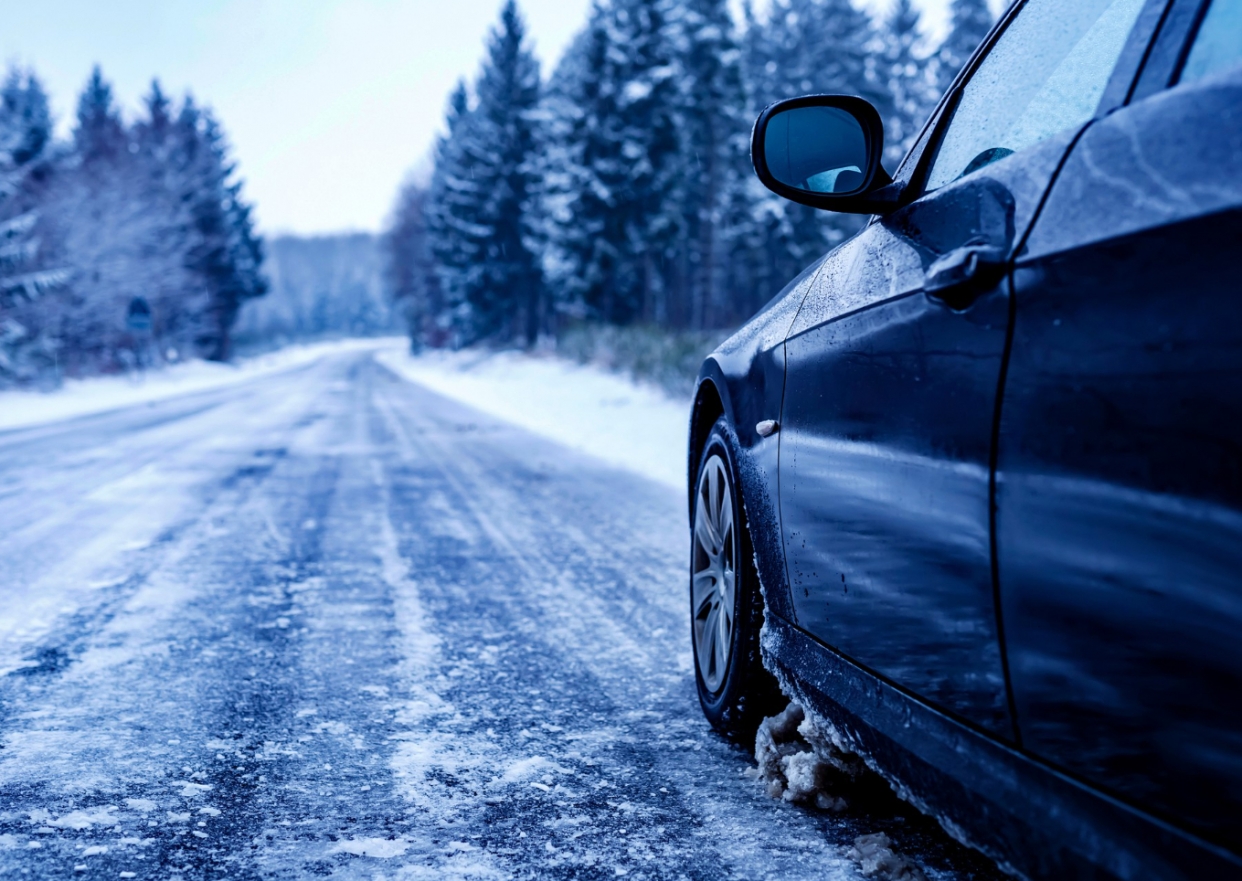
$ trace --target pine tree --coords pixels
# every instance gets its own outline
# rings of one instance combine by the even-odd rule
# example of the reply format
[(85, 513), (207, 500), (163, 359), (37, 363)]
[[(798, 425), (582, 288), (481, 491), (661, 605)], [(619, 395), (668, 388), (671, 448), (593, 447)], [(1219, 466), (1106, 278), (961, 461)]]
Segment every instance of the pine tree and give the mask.
[(527, 344), (533, 346), (540, 330), (542, 277), (530, 247), (533, 174), (531, 162), (536, 142), (534, 112), (539, 102), (540, 84), (539, 65), (526, 44), (525, 25), (513, 0), (508, 0), (502, 10), (500, 26), (490, 36), (487, 60), (476, 85), (477, 105), (462, 145), (474, 179), (482, 188), (484, 199), (478, 219), (488, 230), (478, 243), (483, 261), (468, 293), (483, 335), (507, 331), (512, 336), (524, 335)]
[(52, 133), (52, 122), (47, 96), (40, 82), (32, 72), (11, 68), (0, 90), (0, 150), (4, 150), (6, 161), (13, 167), (25, 167), (39, 159), (50, 144)]
[(678, 204), (682, 234), (679, 240), (674, 293), (667, 318), (673, 325), (701, 329), (737, 319), (730, 295), (730, 280), (740, 280), (737, 272), (730, 270), (731, 234), (730, 211), (737, 203), (737, 196), (748, 173), (748, 115), (738, 47), (734, 38), (732, 18), (726, 0), (687, 0), (675, 6), (670, 18), (675, 60), (679, 71), (679, 93), (677, 97), (678, 169), (673, 195)]
[(34, 378), (55, 359), (55, 342), (32, 317), (36, 301), (63, 287), (69, 276), (65, 269), (48, 265), (42, 235), (39, 200), (50, 172), (49, 150), (53, 128), (46, 94), (34, 74), (11, 67), (0, 89), (0, 385)]
[[(127, 129), (115, 106), (111, 88), (96, 67), (79, 98), (73, 148), (61, 164), (47, 198), (47, 216), (59, 254), (74, 270), (70, 294), (61, 304), (55, 331), (63, 349), (62, 365), (70, 374), (129, 369), (168, 354), (186, 352), (197, 335), (207, 302), (204, 284), (187, 264), (190, 241), (186, 186), (179, 167), (180, 146), (171, 127), (169, 102), (156, 84), (147, 100), (146, 117)], [(137, 309), (153, 319), (149, 330), (132, 326), (128, 316)]]
[(760, 109), (770, 103), (799, 95), (817, 93), (847, 93), (861, 95), (882, 109), (888, 98), (883, 84), (875, 76), (870, 63), (875, 34), (872, 20), (848, 0), (773, 0), (764, 21), (756, 21), (752, 13), (746, 41), (748, 74), (756, 103)]
[(912, 145), (938, 98), (936, 86), (922, 51), (921, 17), (912, 0), (895, 0), (882, 25), (882, 48), (879, 60), (882, 83), (890, 96), (890, 112), (886, 120), (886, 157), (890, 172)]
[(619, 115), (615, 84), (606, 80), (609, 46), (603, 7), (597, 2), (592, 8), (586, 29), (577, 36), (551, 77), (542, 108), (544, 123), (537, 169), (541, 183), (538, 236), (543, 250), (543, 266), (551, 298), (558, 313), (573, 317), (612, 320), (618, 262), (625, 251), (624, 225), (614, 206), (625, 174), (620, 141), (614, 136)]
[(466, 113), (454, 108), (458, 115), (438, 157), (433, 230), (437, 255), (441, 257), (446, 289), (469, 309), (469, 338), (523, 338), (532, 345), (539, 333), (542, 318), (541, 277), (537, 261), (528, 244), (532, 235), (533, 158), (536, 140), (534, 115), (540, 96), (539, 64), (526, 46), (525, 26), (513, 0), (507, 0), (498, 25), (489, 36), (486, 59), (475, 87), (477, 105)]
[(557, 158), (544, 195), (549, 272), (563, 305), (577, 305), (584, 317), (621, 324), (637, 321), (667, 322), (677, 274), (677, 244), (683, 234), (684, 216), (677, 198), (682, 138), (678, 131), (679, 85), (667, 0), (615, 0), (594, 5), (586, 31), (580, 36), (554, 75), (546, 108), (551, 143), (544, 155)]
[[(892, 171), (934, 105), (940, 56), (927, 57), (913, 0), (897, 0), (879, 26), (851, 0), (773, 0), (760, 15), (744, 0), (740, 36), (725, 0), (594, 0), (587, 23), (555, 69), (535, 113), (527, 113), (538, 148), (522, 167), (528, 200), (519, 237), (527, 252), (536, 252), (548, 292), (541, 312), (618, 324), (649, 322), (681, 328), (706, 328), (739, 321), (802, 269), (859, 228), (862, 219), (820, 212), (779, 199), (759, 186), (748, 165), (749, 132), (755, 113), (773, 101), (808, 93), (847, 93), (867, 97), (887, 121), (886, 165)], [(513, 315), (480, 294), (499, 290), (480, 281), (497, 266), (485, 245), (495, 234), (495, 216), (488, 206), (503, 151), (480, 148), (495, 141), (495, 104), (485, 96), (481, 76), (472, 110), (463, 87), (456, 92), (448, 113), (449, 133), (439, 142), (426, 208), (427, 232), (441, 282), (442, 314), (469, 315), (474, 335), (507, 332), (487, 316)], [(974, 27), (987, 0), (954, 0), (955, 34), (944, 46), (945, 55)], [(503, 27), (489, 44), (489, 66), (500, 69), (496, 53)]]
[(434, 317), (434, 324), (441, 330), (445, 344), (458, 345), (467, 334), (469, 308), (465, 295), (465, 279), (471, 267), (473, 254), (459, 230), (467, 222), (474, 200), (475, 188), (461, 160), (458, 141), (463, 123), (469, 112), (468, 92), (464, 81), (459, 81), (450, 95), (445, 114), (446, 134), (438, 139), (435, 147), (433, 172), (424, 209), (427, 227), (428, 247), (434, 259), (442, 301)]
[(605, 122), (620, 147), (615, 206), (623, 235), (610, 307), (615, 322), (626, 323), (634, 320), (667, 323), (671, 277), (676, 268), (670, 264), (672, 246), (684, 232), (681, 213), (672, 194), (678, 183), (681, 139), (677, 130), (678, 85), (668, 22), (668, 4), (659, 0), (616, 0), (605, 19), (609, 44), (605, 77), (615, 89), (617, 117)]
[[(55, 330), (63, 351), (62, 364), (71, 373), (129, 369), (159, 358), (177, 358), (194, 351), (221, 361), (230, 355), (230, 330), (242, 302), (267, 289), (260, 271), (262, 252), (218, 123), (187, 96), (177, 114), (157, 82), (145, 99), (145, 114), (127, 128), (115, 107), (111, 87), (96, 67), (80, 96), (72, 151), (66, 158), (47, 197), (48, 219), (60, 254), (73, 269), (72, 295), (61, 304)], [(134, 323), (134, 314), (149, 315), (149, 326)]]
[(162, 354), (190, 352), (203, 332), (203, 320), (208, 311), (209, 297), (206, 281), (190, 267), (186, 258), (195, 243), (191, 210), (195, 181), (189, 170), (185, 147), (179, 135), (172, 105), (157, 81), (153, 81), (149, 93), (144, 100), (145, 116), (136, 121), (131, 131), (136, 166), (136, 196), (141, 200), (150, 223), (144, 231), (143, 249), (147, 266), (159, 266), (157, 272), (150, 274), (139, 295), (152, 311), (152, 334)]
[(428, 222), (428, 189), (411, 181), (400, 190), (391, 222), (382, 242), (385, 260), (385, 274), (390, 296), (404, 320), (410, 337), (412, 350), (417, 351), (428, 345), (438, 347), (446, 343), (446, 335), (438, 320), (444, 313), (443, 295), (430, 246)]
[(994, 21), (986, 0), (952, 0), (950, 11), (950, 29), (937, 54), (937, 81), (941, 93), (947, 90), (958, 73), (986, 37)]
[(118, 160), (126, 150), (127, 142), (125, 130), (115, 103), (111, 85), (104, 80), (99, 66), (95, 66), (78, 102), (76, 116), (76, 125), (73, 136), (77, 154), (84, 163), (113, 162)]
[(51, 142), (52, 122), (46, 94), (37, 78), (32, 74), (11, 67), (0, 90), (0, 305), (7, 299), (20, 298), (31, 300), (64, 281), (64, 271), (37, 269), (40, 241), (36, 229), (39, 219), (37, 207), (37, 191), (48, 170), (44, 152)]
[(243, 301), (265, 294), (268, 286), (261, 270), (263, 256), (261, 240), (254, 231), (250, 207), (241, 198), (242, 182), (236, 179), (224, 133), (210, 111), (199, 109), (188, 96), (176, 123), (187, 185), (184, 196), (189, 206), (192, 243), (188, 250), (187, 265), (202, 278), (206, 285), (209, 299), (197, 341), (200, 351), (210, 360), (227, 360), (231, 354), (231, 330)]
[(27, 313), (58, 346), (58, 368), (71, 375), (127, 369), (136, 362), (134, 347), (127, 344), (126, 309), (133, 298), (146, 290), (151, 261), (143, 246), (155, 238), (150, 229), (157, 216), (140, 197), (134, 156), (110, 86), (96, 66), (79, 96), (71, 147), (59, 162), (40, 201), (49, 244), (73, 275), (66, 295), (40, 301), (38, 312)]
[(146, 97), (144, 112), (128, 127), (118, 111), (111, 87), (97, 66), (80, 93), (71, 143), (52, 147), (47, 100), (33, 77), (11, 73), (0, 93), (0, 382), (124, 370), (199, 348), (210, 357), (227, 358), (229, 331), (241, 302), (266, 290), (261, 272), (262, 250), (218, 124), (188, 98), (177, 115), (157, 82)]

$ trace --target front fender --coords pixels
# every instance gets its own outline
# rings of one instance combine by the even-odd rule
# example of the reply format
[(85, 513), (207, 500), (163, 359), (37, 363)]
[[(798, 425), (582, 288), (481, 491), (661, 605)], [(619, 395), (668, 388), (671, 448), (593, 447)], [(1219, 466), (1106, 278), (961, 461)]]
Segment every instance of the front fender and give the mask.
[(689, 435), (688, 476), (688, 502), (692, 519), (694, 483), (705, 438), (718, 417), (724, 414), (732, 432), (738, 456), (740, 490), (768, 610), (793, 620), (781, 533), (779, 498), (780, 431), (764, 439), (757, 434), (756, 423), (780, 418), (785, 378), (785, 338), (821, 264), (817, 263), (807, 269), (754, 318), (718, 347), (703, 363), (696, 388)]

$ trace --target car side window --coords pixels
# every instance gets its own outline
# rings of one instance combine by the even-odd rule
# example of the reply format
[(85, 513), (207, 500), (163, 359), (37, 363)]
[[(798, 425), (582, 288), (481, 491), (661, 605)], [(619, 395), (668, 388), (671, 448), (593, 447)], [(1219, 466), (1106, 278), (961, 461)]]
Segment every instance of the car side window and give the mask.
[(1242, 0), (1213, 0), (1199, 28), (1180, 76), (1179, 82), (1191, 82), (1231, 68), (1242, 62)]
[(927, 178), (926, 189), (931, 191), (1062, 131), (1091, 120), (1145, 0), (1028, 0), (968, 81), (939, 146)]

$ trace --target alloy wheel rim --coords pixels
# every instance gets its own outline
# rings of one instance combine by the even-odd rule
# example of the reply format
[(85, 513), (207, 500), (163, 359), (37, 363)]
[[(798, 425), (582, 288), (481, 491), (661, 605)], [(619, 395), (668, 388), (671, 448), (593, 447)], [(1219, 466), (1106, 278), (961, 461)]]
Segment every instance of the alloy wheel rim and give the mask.
[(732, 653), (736, 583), (735, 546), (736, 542), (731, 483), (725, 462), (717, 453), (709, 458), (700, 476), (696, 494), (691, 591), (693, 630), (699, 674), (710, 693), (718, 692), (724, 680)]

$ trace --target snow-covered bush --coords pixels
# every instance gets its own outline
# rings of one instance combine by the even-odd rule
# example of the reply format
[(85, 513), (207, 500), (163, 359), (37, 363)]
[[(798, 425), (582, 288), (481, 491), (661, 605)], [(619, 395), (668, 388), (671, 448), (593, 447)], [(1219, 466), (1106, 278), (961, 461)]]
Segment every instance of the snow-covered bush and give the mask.
[(658, 385), (672, 396), (679, 398), (688, 397), (692, 391), (703, 359), (727, 336), (727, 331), (677, 331), (650, 325), (619, 326), (596, 323), (578, 323), (565, 328), (556, 340), (556, 353), (582, 364), (592, 364)]

